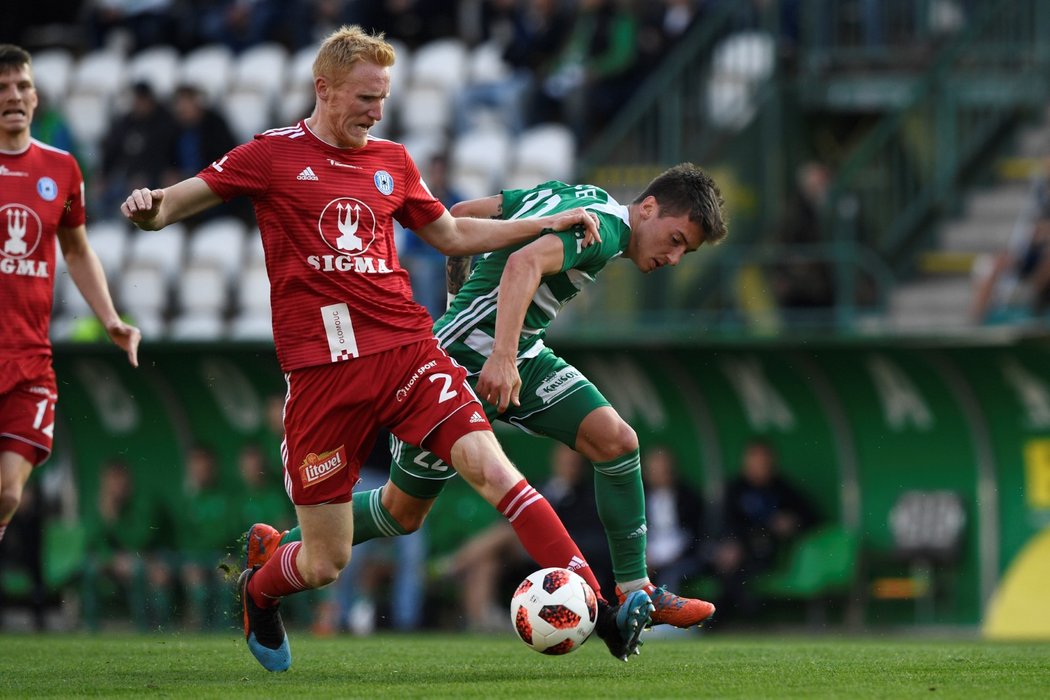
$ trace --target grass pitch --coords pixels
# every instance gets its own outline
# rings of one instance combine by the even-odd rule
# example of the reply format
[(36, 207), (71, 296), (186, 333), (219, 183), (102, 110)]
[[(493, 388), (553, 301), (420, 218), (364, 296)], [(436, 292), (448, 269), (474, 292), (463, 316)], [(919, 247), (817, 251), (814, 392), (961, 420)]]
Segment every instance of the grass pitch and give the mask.
[(292, 634), (293, 666), (286, 674), (269, 674), (256, 664), (236, 630), (225, 636), (151, 635), (0, 635), (0, 697), (150, 696), (203, 698), (340, 697), (498, 697), (663, 698), (667, 697), (838, 698), (947, 698), (1046, 697), (1050, 686), (1050, 644), (1001, 643), (888, 639), (765, 637), (761, 639), (714, 635), (651, 639), (627, 665), (612, 659), (597, 639), (566, 657), (546, 657), (531, 651), (511, 636), (423, 635), (381, 635), (369, 638), (314, 639), (302, 632)]

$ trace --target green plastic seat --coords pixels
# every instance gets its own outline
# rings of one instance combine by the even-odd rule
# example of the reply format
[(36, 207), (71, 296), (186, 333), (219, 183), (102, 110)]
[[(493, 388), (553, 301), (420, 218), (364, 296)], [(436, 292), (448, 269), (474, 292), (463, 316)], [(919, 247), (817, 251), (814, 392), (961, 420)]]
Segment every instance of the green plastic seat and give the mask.
[(812, 599), (847, 591), (852, 585), (856, 574), (858, 546), (857, 537), (840, 526), (829, 526), (814, 531), (805, 535), (799, 540), (782, 567), (761, 577), (756, 585), (762, 594), (775, 598)]

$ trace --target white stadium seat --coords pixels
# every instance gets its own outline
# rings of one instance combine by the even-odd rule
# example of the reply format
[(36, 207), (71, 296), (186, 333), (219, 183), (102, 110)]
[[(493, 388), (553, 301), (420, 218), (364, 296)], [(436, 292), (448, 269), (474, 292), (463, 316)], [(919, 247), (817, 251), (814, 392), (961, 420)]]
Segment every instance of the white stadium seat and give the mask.
[(34, 82), (38, 92), (42, 93), (52, 104), (59, 104), (68, 92), (73, 71), (73, 58), (70, 52), (64, 49), (50, 49), (34, 53), (32, 60), (32, 70)]
[(191, 313), (178, 316), (172, 321), (168, 336), (171, 340), (208, 342), (222, 339), (225, 335), (225, 325), (221, 317), (215, 314), (207, 313)]
[(236, 275), (241, 265), (245, 264), (244, 255), (246, 232), (246, 226), (241, 220), (231, 217), (221, 217), (201, 224), (192, 235), (188, 244), (187, 264), (213, 263), (219, 265), (223, 272), (230, 278)]
[(468, 71), (468, 52), (464, 42), (458, 38), (436, 39), (419, 47), (412, 56), (409, 80), (412, 87), (420, 87), (429, 86), (438, 88), (448, 92), (453, 92), (463, 87), (466, 82)]
[(522, 132), (515, 145), (514, 166), (515, 171), (532, 173), (542, 181), (553, 179), (565, 181), (570, 179), (575, 167), (575, 139), (570, 129), (566, 125), (549, 123), (536, 125)]
[(105, 135), (110, 125), (112, 98), (108, 96), (92, 92), (74, 93), (66, 97), (62, 102), (63, 113), (74, 138), (79, 146), (84, 149), (96, 149)]
[(214, 104), (224, 97), (229, 85), (233, 68), (233, 56), (231, 50), (225, 46), (212, 44), (195, 49), (184, 57), (179, 70), (180, 81), (197, 87), (203, 91)]
[(230, 340), (255, 341), (263, 341), (272, 342), (273, 338), (271, 317), (269, 313), (246, 312), (235, 317), (230, 323), (229, 336)]
[(477, 46), (469, 55), (469, 82), (474, 84), (503, 82), (510, 74), (511, 70), (508, 64), (502, 59), (502, 49), (497, 41), (487, 41)]
[(442, 130), (447, 128), (451, 122), (452, 112), (451, 94), (445, 89), (434, 86), (410, 87), (402, 93), (401, 104), (398, 114), (402, 130), (408, 132)]
[(67, 271), (57, 276), (54, 294), (54, 310), (59, 314), (66, 317), (80, 318), (94, 314), (70, 276)]
[(508, 170), (511, 146), (509, 134), (504, 129), (488, 129), (464, 133), (454, 140), (451, 152), (450, 173), (458, 181), (478, 176), (482, 182), (487, 178), (486, 190), (492, 189)]
[(181, 267), (187, 236), (185, 227), (180, 224), (172, 224), (158, 231), (148, 231), (136, 232), (133, 236), (126, 264), (125, 276), (141, 266), (152, 266), (162, 271), (166, 281), (171, 280)]
[(290, 59), (286, 75), (286, 83), (290, 89), (308, 88), (313, 91), (313, 81), (312, 66), (319, 47), (311, 45), (303, 48), (296, 52)]
[(272, 101), (270, 95), (256, 91), (243, 91), (237, 90), (224, 96), (221, 102), (223, 112), (235, 137), (238, 142), (250, 141), (256, 134), (274, 127), (284, 125), (275, 123), (271, 110)]
[(420, 170), (425, 170), (426, 164), (434, 155), (445, 152), (447, 145), (447, 138), (444, 132), (440, 130), (418, 131), (405, 134), (400, 140)]
[(227, 289), (227, 275), (216, 263), (193, 263), (184, 268), (178, 279), (178, 290), (179, 304), (184, 313), (209, 313), (218, 315), (226, 308), (228, 300)]
[(263, 313), (268, 316), (271, 312), (270, 299), (270, 285), (266, 269), (259, 262), (248, 266), (243, 270), (238, 281), (237, 293), (238, 307), (242, 312)]
[(123, 89), (126, 84), (126, 60), (121, 54), (105, 50), (99, 50), (87, 54), (80, 59), (75, 67), (70, 89), (74, 93), (95, 93), (111, 98), (117, 96)]
[(153, 264), (140, 264), (125, 271), (118, 283), (119, 304), (122, 311), (126, 311), (136, 318), (141, 317), (162, 316), (169, 305), (169, 278), (162, 268)]
[(271, 98), (284, 91), (289, 60), (288, 52), (282, 45), (275, 43), (261, 43), (246, 49), (236, 60), (233, 78), (233, 89), (240, 91), (259, 91)]
[(144, 82), (150, 85), (157, 97), (162, 100), (169, 98), (174, 92), (177, 85), (179, 75), (178, 70), (180, 59), (178, 52), (172, 46), (155, 46), (144, 50), (132, 57), (128, 64), (128, 83)]
[(119, 274), (124, 264), (128, 249), (129, 231), (129, 226), (121, 220), (104, 221), (94, 222), (87, 228), (89, 242), (92, 248), (96, 253), (108, 278), (112, 279)]
[(265, 250), (262, 243), (261, 233), (257, 227), (251, 227), (247, 234), (245, 245), (246, 249), (244, 256), (246, 264), (250, 265), (256, 262), (262, 264), (265, 260)]

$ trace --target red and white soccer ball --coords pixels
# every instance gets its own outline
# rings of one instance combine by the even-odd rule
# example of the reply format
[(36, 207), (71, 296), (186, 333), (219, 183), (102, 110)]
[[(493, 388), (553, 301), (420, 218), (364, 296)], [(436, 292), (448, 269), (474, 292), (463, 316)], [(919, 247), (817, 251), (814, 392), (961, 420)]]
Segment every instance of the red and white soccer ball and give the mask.
[(547, 568), (535, 572), (526, 577), (518, 587), (512, 599), (510, 609), (511, 619), (518, 637), (534, 650), (551, 655), (567, 654), (579, 648), (593, 631), (597, 617), (597, 600), (594, 591), (583, 578), (574, 572), (563, 568)]

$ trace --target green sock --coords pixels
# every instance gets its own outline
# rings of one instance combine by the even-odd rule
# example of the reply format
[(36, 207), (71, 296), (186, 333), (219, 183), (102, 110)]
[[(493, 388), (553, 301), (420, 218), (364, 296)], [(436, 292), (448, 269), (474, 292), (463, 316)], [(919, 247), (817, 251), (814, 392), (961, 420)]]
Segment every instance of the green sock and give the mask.
[[(354, 524), (353, 546), (375, 538), (405, 535), (407, 532), (384, 507), (381, 502), (382, 488), (356, 493), (352, 496)], [(297, 526), (287, 532), (282, 538), (280, 544), (284, 544), (301, 540), (301, 529)]]
[(617, 582), (630, 581), (647, 577), (645, 500), (640, 468), (639, 449), (610, 461), (593, 463), (595, 470), (595, 491), (598, 513), (606, 532), (610, 550), (614, 576)]

